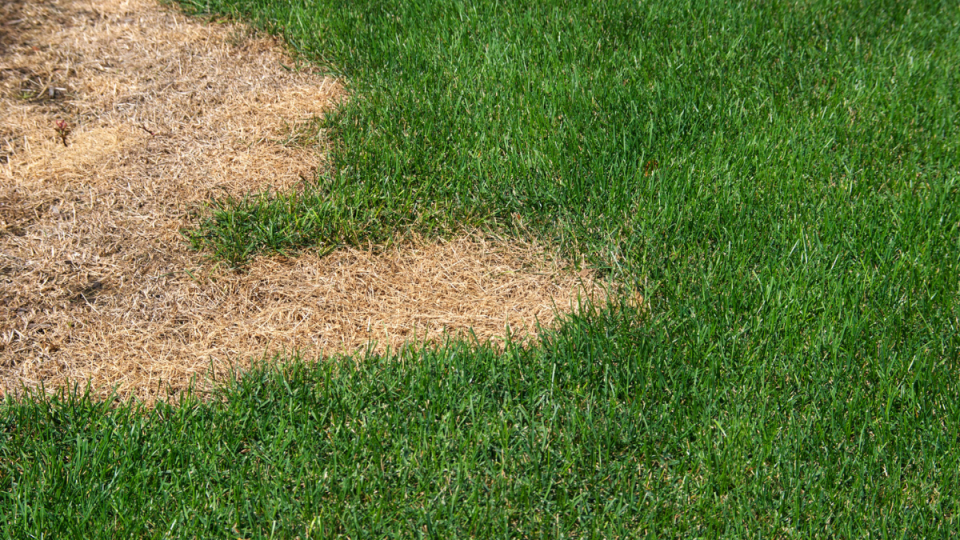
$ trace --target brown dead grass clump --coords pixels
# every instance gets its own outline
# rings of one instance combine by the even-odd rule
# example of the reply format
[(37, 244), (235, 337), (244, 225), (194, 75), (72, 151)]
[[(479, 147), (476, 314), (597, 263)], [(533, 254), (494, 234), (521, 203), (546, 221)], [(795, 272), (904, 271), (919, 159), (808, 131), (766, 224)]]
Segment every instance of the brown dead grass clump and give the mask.
[(344, 97), (341, 82), (310, 71), (284, 69), (293, 62), (273, 38), (258, 36), (240, 25), (198, 22), (150, 0), (53, 0), (7, 4), (0, 43), (0, 208), (0, 394), (43, 384), (48, 388), (88, 380), (102, 395), (115, 385), (121, 394), (152, 401), (161, 386), (182, 389), (196, 375), (285, 349), (317, 355), (361, 350), (373, 342), (377, 351), (415, 339), (434, 342), (446, 333), (473, 333), (482, 340), (502, 337), (508, 324), (513, 332), (535, 332), (537, 323), (550, 325), (559, 310), (570, 309), (580, 294), (599, 294), (588, 273), (574, 274), (563, 261), (543, 248), (472, 236), (445, 243), (417, 242), (376, 254), (348, 248), (320, 258), (309, 251), (295, 259), (277, 256), (258, 259), (245, 274), (223, 269), (188, 249), (179, 232), (210, 198), (264, 190), (295, 188), (324, 166), (325, 138), (316, 136), (315, 121)]

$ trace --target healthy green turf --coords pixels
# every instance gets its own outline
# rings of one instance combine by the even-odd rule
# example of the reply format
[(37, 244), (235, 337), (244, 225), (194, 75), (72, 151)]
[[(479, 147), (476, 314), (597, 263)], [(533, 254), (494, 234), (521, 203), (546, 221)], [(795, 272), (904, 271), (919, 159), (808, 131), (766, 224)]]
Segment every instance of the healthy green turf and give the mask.
[(68, 396), (9, 401), (0, 410), (0, 506), (7, 537), (376, 537), (918, 537), (950, 536), (960, 532), (960, 161), (960, 7), (950, 2), (751, 2), (372, 1), (182, 0), (188, 10), (242, 17), (283, 35), (302, 58), (348, 77), (352, 99), (324, 122), (335, 142), (334, 171), (302, 194), (253, 195), (242, 201), (220, 201), (191, 237), (196, 246), (239, 266), (258, 251), (390, 241), (412, 231), (441, 236), (475, 226), (535, 234), (638, 288), (649, 302), (649, 316), (611, 306), (571, 320), (528, 350), (512, 347), (503, 355), (469, 342), (381, 357), (262, 369), (226, 386), (220, 400), (139, 411)]

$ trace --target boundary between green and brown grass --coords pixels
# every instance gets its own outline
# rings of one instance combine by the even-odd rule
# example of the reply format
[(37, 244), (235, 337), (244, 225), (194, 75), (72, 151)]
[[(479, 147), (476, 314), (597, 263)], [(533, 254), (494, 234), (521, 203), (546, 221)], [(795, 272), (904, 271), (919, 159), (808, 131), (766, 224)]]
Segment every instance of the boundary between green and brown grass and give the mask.
[(278, 1), (184, 1), (186, 8), (241, 17), (284, 35), (292, 50), (350, 79), (352, 100), (325, 121), (337, 141), (331, 170), (306, 195), (257, 198), (224, 206), (196, 231), (198, 246), (240, 261), (254, 253), (331, 241), (377, 241), (410, 231), (438, 235), (462, 226), (508, 228), (518, 223), (643, 292), (649, 314), (612, 306), (572, 316), (533, 347), (497, 351), (469, 341), (326, 364), (264, 368), (223, 387), (223, 400), (137, 415), (77, 397), (6, 404), (2, 462), (8, 535), (48, 530), (79, 535), (107, 527), (134, 535), (225, 536), (542, 537), (934, 537), (957, 530), (960, 486), (960, 305), (960, 132), (960, 10), (939, 2), (604, 2)]

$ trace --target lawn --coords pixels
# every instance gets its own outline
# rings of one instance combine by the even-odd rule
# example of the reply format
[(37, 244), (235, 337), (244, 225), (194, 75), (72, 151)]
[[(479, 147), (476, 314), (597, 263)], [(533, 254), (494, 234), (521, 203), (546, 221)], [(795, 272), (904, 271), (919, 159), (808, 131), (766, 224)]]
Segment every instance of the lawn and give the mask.
[(320, 125), (336, 140), (330, 166), (307, 191), (218, 201), (188, 236), (195, 246), (240, 267), (257, 254), (303, 247), (395, 242), (411, 233), (441, 238), (474, 228), (537, 238), (642, 294), (643, 307), (617, 301), (572, 315), (532, 345), (507, 344), (506, 350), (468, 341), (312, 363), (281, 357), (222, 385), (215, 396), (192, 396), (151, 409), (90, 399), (82, 391), (4, 402), (0, 411), (0, 529), (6, 537), (362, 538), (373, 537), (938, 537), (960, 532), (960, 80), (960, 9), (952, 3), (880, 1), (719, 2), (347, 0), (181, 0), (188, 13), (240, 18), (283, 36), (303, 64), (318, 64), (347, 80), (352, 97)]

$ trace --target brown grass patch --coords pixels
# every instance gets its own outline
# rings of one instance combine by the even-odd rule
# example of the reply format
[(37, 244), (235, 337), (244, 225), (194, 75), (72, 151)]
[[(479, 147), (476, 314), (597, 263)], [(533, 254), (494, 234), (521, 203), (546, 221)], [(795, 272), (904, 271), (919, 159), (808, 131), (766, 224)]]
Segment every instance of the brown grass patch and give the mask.
[[(296, 137), (304, 128), (343, 98), (342, 83), (307, 70), (292, 71), (279, 43), (237, 25), (199, 22), (148, 0), (65, 0), (16, 4), (0, 14), (6, 29), (0, 36), (0, 284), (0, 393), (43, 384), (50, 388), (88, 380), (102, 395), (116, 385), (121, 395), (153, 400), (162, 385), (177, 390), (210, 368), (217, 372), (275, 351), (299, 349), (310, 356), (358, 350), (375, 341), (378, 351), (410, 340), (437, 341), (446, 333), (474, 333), (481, 341), (503, 336), (508, 324), (514, 333), (535, 332), (537, 323), (550, 325), (559, 310), (570, 309), (583, 291), (592, 296), (600, 292), (588, 272), (574, 273), (556, 254), (538, 246), (472, 236), (445, 243), (416, 242), (375, 254), (348, 248), (320, 258), (309, 251), (294, 259), (277, 256), (260, 258), (242, 275), (205, 262), (202, 255), (189, 250), (179, 232), (208, 199), (268, 189), (292, 189), (324, 165), (325, 138)], [(67, 128), (66, 146), (57, 130), (58, 121)]]

